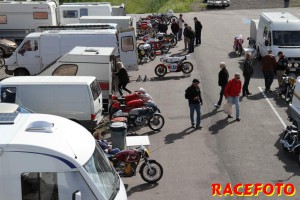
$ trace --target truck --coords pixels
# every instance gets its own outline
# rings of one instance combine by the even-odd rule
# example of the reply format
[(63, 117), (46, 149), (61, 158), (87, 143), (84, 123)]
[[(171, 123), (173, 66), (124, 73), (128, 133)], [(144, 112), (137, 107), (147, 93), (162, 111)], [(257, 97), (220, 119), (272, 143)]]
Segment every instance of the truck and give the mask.
[(93, 30), (52, 30), (48, 31), (31, 33), (27, 36), (10, 57), (6, 59), (5, 70), (7, 74), (18, 76), (23, 75), (36, 75), (48, 66), (53, 64), (58, 59), (76, 46), (105, 47), (117, 47), (119, 51), (120, 59), (128, 70), (138, 70), (136, 47), (136, 40), (133, 29), (127, 29), (117, 30), (113, 29)]
[(14, 103), (24, 106), (35, 112), (39, 113), (52, 114), (64, 117), (72, 120), (87, 128), (88, 130), (93, 131), (101, 123), (103, 118), (102, 111), (103, 107), (102, 98), (102, 93), (96, 78), (92, 76), (82, 76), (78, 77), (70, 76), (20, 76), (18, 77), (8, 77), (0, 82), (1, 102)]
[(47, 25), (59, 25), (59, 19), (57, 15), (56, 11), (58, 7), (58, 2), (54, 0), (49, 0), (45, 1), (0, 1), (0, 38), (4, 38), (16, 41), (19, 44), (24, 38), (28, 34), (35, 31), (38, 26)]
[(300, 19), (290, 13), (286, 12), (265, 12), (260, 15), (259, 20), (252, 20), (250, 27), (250, 38), (255, 41), (257, 49), (257, 56), (259, 59), (263, 56), (267, 54), (270, 49), (273, 53), (276, 56), (280, 50), (288, 59), (288, 66), (287, 73), (294, 73), (299, 74), (300, 70)]
[(62, 117), (47, 114), (8, 112), (4, 112), (0, 109), (0, 131), (1, 135), (0, 142), (0, 180), (0, 189), (1, 199), (27, 200), (38, 199), (68, 199), (79, 200), (83, 199), (96, 200), (127, 200), (126, 190), (122, 181), (108, 160), (105, 154), (93, 137), (90, 132), (80, 125), (72, 121)]
[(118, 49), (114, 47), (89, 47), (77, 46), (60, 58), (53, 64), (38, 74), (38, 76), (95, 76), (100, 86), (102, 92), (103, 104), (104, 112), (108, 112), (109, 104), (109, 95), (117, 91), (115, 78), (114, 73), (116, 70), (115, 66), (117, 62), (119, 57), (118, 53)]

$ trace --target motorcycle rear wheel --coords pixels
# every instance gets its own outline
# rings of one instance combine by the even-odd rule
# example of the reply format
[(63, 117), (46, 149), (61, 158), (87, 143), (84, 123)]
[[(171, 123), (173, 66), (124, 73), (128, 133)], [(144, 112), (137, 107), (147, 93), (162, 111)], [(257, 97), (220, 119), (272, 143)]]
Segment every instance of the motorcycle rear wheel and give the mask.
[(167, 68), (162, 64), (160, 64), (156, 66), (155, 69), (155, 73), (158, 77), (162, 77), (166, 75), (167, 73)]
[(140, 171), (141, 178), (146, 182), (149, 183), (155, 183), (159, 181), (162, 178), (163, 174), (163, 169), (161, 165), (157, 162), (154, 160), (149, 160), (148, 163), (151, 167), (152, 170), (150, 170), (147, 164), (147, 163), (144, 162), (141, 166)]
[(161, 49), (160, 47), (161, 54), (167, 54), (169, 52), (170, 48), (170, 46), (162, 45)]
[(148, 120), (148, 124), (149, 128), (153, 130), (153, 131), (157, 131), (161, 129), (162, 128), (163, 128), (165, 121), (163, 116), (159, 113), (154, 113), (152, 117)]
[(173, 35), (172, 34), (171, 44), (173, 48), (177, 45), (177, 41), (178, 42), (176, 37)]
[(182, 72), (185, 74), (190, 74), (193, 70), (193, 64), (189, 62), (183, 62), (182, 65)]
[(156, 52), (153, 50), (151, 50), (149, 54), (149, 58), (152, 62), (156, 57)]

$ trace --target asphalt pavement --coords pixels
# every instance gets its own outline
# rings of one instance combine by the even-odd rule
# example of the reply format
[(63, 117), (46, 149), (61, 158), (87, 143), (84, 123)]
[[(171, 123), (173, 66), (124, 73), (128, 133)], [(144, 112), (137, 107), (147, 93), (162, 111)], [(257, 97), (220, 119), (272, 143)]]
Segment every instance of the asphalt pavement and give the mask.
[[(197, 17), (203, 23), (202, 40), (202, 45), (196, 48), (191, 59), (194, 64), (194, 70), (189, 77), (185, 77), (180, 73), (169, 73), (163, 78), (157, 78), (153, 70), (159, 62), (160, 55), (152, 62), (140, 66), (138, 71), (129, 72), (132, 81), (127, 87), (132, 90), (142, 87), (148, 91), (158, 105), (167, 123), (160, 132), (154, 132), (146, 127), (136, 132), (140, 135), (150, 135), (150, 156), (162, 164), (164, 171), (164, 177), (156, 184), (146, 184), (138, 174), (134, 177), (123, 179), (126, 187), (129, 200), (151, 199), (172, 200), (195, 199), (252, 199), (255, 197), (213, 197), (211, 187), (213, 183), (220, 183), (224, 187), (226, 183), (270, 183), (274, 184), (278, 182), (291, 183), (300, 191), (299, 169), (296, 156), (288, 154), (282, 150), (279, 140), (284, 126), (288, 124), (286, 111), (288, 106), (273, 93), (263, 94), (264, 84), (259, 62), (254, 61), (254, 75), (251, 79), (249, 89), (253, 94), (247, 98), (240, 98), (241, 121), (237, 123), (234, 119), (227, 119), (221, 108), (215, 110), (214, 105), (218, 100), (220, 88), (217, 83), (220, 61), (225, 62), (231, 78), (235, 72), (242, 73), (242, 65), (244, 57), (239, 57), (232, 52), (233, 40), (236, 35), (242, 34), (245, 40), (249, 35), (249, 19), (259, 18), (260, 13), (268, 11), (284, 11), (280, 9), (232, 10), (220, 10), (208, 12), (192, 13), (185, 13), (184, 17), (189, 24), (193, 23), (193, 17)], [(184, 91), (191, 83), (193, 78), (199, 78), (204, 102), (201, 109), (203, 130), (197, 130), (190, 128), (188, 101), (184, 97)], [(292, 197), (280, 196), (267, 197), (262, 195), (254, 199), (299, 199), (297, 193)], [(183, 55), (183, 41), (180, 41), (176, 48), (172, 49), (170, 55)], [(299, 17), (299, 8), (283, 9)], [(140, 74), (143, 79), (146, 75), (149, 81), (143, 82), (135, 82)], [(273, 91), (278, 85), (275, 79), (272, 86)], [(247, 47), (247, 39), (243, 45)]]

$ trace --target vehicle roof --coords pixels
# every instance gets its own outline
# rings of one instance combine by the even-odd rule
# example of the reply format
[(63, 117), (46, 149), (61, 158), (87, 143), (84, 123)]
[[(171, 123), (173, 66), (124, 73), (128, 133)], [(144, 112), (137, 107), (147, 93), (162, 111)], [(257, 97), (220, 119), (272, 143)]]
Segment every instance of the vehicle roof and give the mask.
[[(14, 124), (0, 124), (0, 131), (1, 135), (0, 140), (0, 148), (2, 148), (4, 152), (10, 150), (30, 152), (36, 152), (40, 154), (48, 154), (60, 157), (75, 158), (75, 154), (77, 158), (76, 160), (82, 165), (89, 159), (95, 148), (95, 141), (90, 132), (80, 125), (70, 120), (58, 116), (42, 114), (24, 114), (20, 113)], [(37, 121), (44, 121), (52, 123), (54, 124), (53, 132), (33, 131), (35, 132), (26, 131), (31, 122), (35, 122)]]
[(93, 82), (96, 78), (97, 77), (91, 76), (17, 76), (13, 77), (10, 77), (5, 79), (0, 82), (0, 86), (2, 84), (7, 84), (7, 85), (11, 84), (28, 85), (49, 85), (47, 84), (56, 85), (62, 85), (60, 84), (69, 85), (76, 85), (89, 84)]
[(116, 49), (116, 47), (89, 47), (75, 46), (70, 52), (64, 55), (70, 54), (73, 55), (95, 55), (108, 56), (112, 55), (115, 51)]
[(299, 18), (298, 18), (290, 13), (286, 12), (266, 12), (262, 13), (262, 15), (263, 16), (273, 22), (277, 22), (286, 23), (287, 21), (290, 22), (300, 22)]
[(13, 113), (17, 110), (19, 106), (18, 104), (8, 103), (4, 103), (0, 102), (0, 113)]
[(87, 35), (98, 35), (102, 34), (104, 35), (111, 34), (113, 35), (117, 33), (117, 30), (115, 29), (88, 29), (86, 30), (51, 30), (40, 32), (34, 32), (27, 35), (26, 38), (30, 39), (31, 38), (35, 38), (46, 35), (78, 35), (82, 34)]
[(130, 19), (133, 17), (129, 16), (84, 16), (80, 17), (80, 19)]

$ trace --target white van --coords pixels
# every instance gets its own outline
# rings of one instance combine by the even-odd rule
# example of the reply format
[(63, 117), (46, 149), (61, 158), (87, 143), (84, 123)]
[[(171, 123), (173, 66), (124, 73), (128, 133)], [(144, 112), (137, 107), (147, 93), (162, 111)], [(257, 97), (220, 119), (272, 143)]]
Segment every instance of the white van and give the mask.
[(57, 116), (42, 114), (4, 113), (0, 111), (0, 167), (0, 198), (4, 200), (26, 200), (41, 199), (86, 200), (127, 200), (126, 192), (122, 181), (109, 162), (101, 148), (95, 141), (91, 134), (84, 128), (76, 123), (67, 119)]
[(89, 77), (81, 76), (83, 77), (63, 76), (21, 76), (19, 77), (10, 77), (5, 79), (0, 82), (1, 92), (1, 102), (15, 103), (26, 107), (35, 112), (39, 113), (52, 114), (64, 117), (70, 119), (79, 123), (89, 130), (93, 130), (101, 121), (103, 117), (102, 114), (102, 92), (95, 77)]
[(120, 31), (114, 29), (88, 30), (58, 30), (39, 32), (29, 34), (10, 57), (6, 61), (6, 74), (14, 74), (15, 76), (22, 75), (33, 75), (37, 74), (50, 65), (63, 55), (68, 52), (76, 46), (105, 47), (118, 47), (119, 49), (120, 59), (128, 70), (138, 70), (136, 47), (136, 40), (133, 28)]
[(114, 73), (116, 70), (115, 66), (118, 60), (118, 49), (113, 47), (74, 47), (71, 51), (66, 54), (59, 59), (52, 65), (45, 69), (45, 70), (38, 74), (38, 76), (95, 76), (100, 86), (102, 93), (103, 101), (103, 105), (104, 111), (108, 111), (109, 103), (109, 95), (115, 91), (115, 78)]
[[(282, 51), (289, 60), (288, 71), (300, 71), (300, 19), (291, 14), (286, 12), (263, 12), (260, 16), (258, 23), (256, 38), (253, 38), (256, 42), (258, 57), (264, 56), (269, 52), (267, 51), (272, 49), (273, 55), (277, 55), (279, 51)], [(252, 24), (251, 28), (255, 29), (257, 27)], [(250, 31), (250, 33), (255, 31)]]

